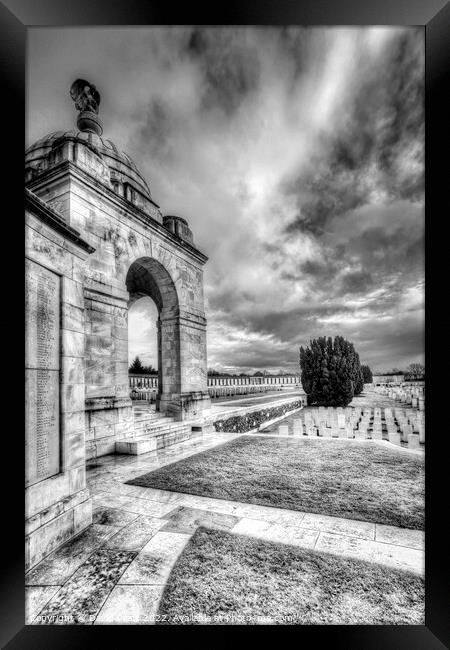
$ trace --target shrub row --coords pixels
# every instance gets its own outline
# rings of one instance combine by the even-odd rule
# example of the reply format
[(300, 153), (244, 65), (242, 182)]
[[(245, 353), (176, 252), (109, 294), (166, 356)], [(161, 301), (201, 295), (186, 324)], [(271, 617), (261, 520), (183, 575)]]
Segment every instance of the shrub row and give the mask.
[(286, 414), (288, 412), (301, 407), (303, 401), (300, 400), (286, 404), (272, 407), (242, 415), (235, 416), (214, 422), (215, 431), (232, 432), (245, 432), (257, 428), (263, 423)]

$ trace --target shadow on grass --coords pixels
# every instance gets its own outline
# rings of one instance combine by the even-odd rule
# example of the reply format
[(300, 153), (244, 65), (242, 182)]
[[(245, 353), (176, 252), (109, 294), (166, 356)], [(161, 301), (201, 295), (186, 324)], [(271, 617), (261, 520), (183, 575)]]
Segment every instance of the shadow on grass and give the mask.
[(424, 579), (414, 574), (359, 560), (353, 560), (210, 529), (199, 527), (178, 559), (171, 573), (159, 606), (160, 622), (168, 624), (187, 623), (238, 623), (254, 624), (260, 622), (287, 624), (424, 624)]

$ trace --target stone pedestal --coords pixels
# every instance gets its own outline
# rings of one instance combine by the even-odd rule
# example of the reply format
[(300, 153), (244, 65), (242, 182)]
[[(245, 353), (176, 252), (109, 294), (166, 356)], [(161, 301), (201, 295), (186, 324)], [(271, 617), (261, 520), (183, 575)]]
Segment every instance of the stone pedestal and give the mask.
[(207, 414), (211, 407), (211, 401), (208, 392), (198, 391), (200, 392), (192, 392), (181, 394), (164, 394), (160, 395), (159, 404), (159, 408), (161, 412), (173, 417), (179, 421), (200, 418)]

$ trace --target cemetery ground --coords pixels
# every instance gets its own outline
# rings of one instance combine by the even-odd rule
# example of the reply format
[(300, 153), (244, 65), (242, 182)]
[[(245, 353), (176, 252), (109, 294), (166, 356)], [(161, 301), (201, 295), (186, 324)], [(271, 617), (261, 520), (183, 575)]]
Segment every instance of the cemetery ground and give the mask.
[[(372, 624), (424, 624), (423, 456), (400, 449), (384, 441), (297, 439), (258, 434), (235, 434), (215, 432), (142, 456), (105, 456), (88, 462), (88, 486), (93, 496), (95, 524), (51, 554), (26, 575), (27, 623), (106, 624), (158, 623), (233, 622)], [(392, 406), (392, 400), (372, 393), (363, 397), (374, 406)], [(153, 487), (136, 485), (145, 481)], [(163, 479), (165, 488), (155, 486)]]
[(424, 461), (416, 456), (405, 456), (394, 449), (385, 449), (368, 441), (357, 445), (349, 441), (330, 441), (265, 437), (244, 434), (242, 437), (137, 478), (131, 482), (136, 485), (252, 504), (347, 518), (420, 530), (424, 530)]
[[(424, 582), (419, 576), (376, 564), (303, 549), (219, 530), (199, 527), (172, 570), (159, 607), (161, 623), (183, 622), (183, 611), (202, 614), (206, 622), (219, 623), (235, 622), (251, 624), (373, 624), (420, 624), (423, 619)], [(185, 623), (202, 622), (202, 618), (186, 617)]]

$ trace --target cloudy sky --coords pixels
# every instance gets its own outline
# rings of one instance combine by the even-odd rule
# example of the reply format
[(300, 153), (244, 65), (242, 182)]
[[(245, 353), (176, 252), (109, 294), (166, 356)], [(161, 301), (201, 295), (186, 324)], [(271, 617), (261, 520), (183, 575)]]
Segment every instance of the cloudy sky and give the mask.
[[(28, 64), (27, 145), (51, 131), (75, 128), (75, 110), (68, 91), (74, 78), (90, 79), (100, 91), (104, 135), (133, 157), (163, 212), (188, 218), (197, 246), (210, 257), (205, 270), (205, 292), (208, 323), (208, 367), (224, 370), (297, 370), (299, 346), (320, 335), (342, 335), (354, 342), (362, 361), (381, 371), (424, 360), (424, 123), (423, 111), (424, 49), (423, 28), (168, 28), (35, 28), (29, 30)], [(155, 365), (155, 310), (149, 299), (137, 302), (130, 316), (130, 354)]]

